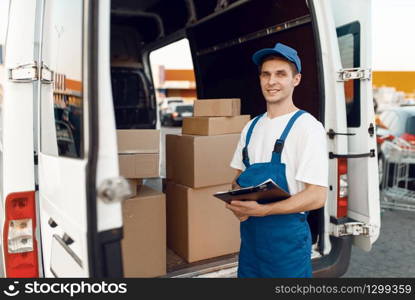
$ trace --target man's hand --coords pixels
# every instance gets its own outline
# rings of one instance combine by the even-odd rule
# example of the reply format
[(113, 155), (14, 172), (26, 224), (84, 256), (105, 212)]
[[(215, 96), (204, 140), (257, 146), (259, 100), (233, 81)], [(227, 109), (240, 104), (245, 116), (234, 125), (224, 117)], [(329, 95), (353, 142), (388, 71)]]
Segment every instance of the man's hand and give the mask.
[[(236, 217), (237, 217), (240, 222), (246, 221), (246, 220), (250, 217), (236, 212), (232, 210), (231, 210)], [(226, 206), (228, 209), (228, 204)]]
[(237, 217), (240, 216), (265, 216), (267, 215), (270, 208), (268, 205), (262, 205), (255, 201), (237, 201), (235, 200), (225, 206), (232, 211)]
[(235, 182), (233, 182), (231, 187), (232, 189), (233, 190), (242, 188)]
[(231, 184), (231, 188), (234, 190), (235, 189), (237, 189), (242, 188), (236, 183), (238, 182), (236, 182), (238, 178), (242, 172), (242, 170), (237, 170), (237, 173), (234, 179)]

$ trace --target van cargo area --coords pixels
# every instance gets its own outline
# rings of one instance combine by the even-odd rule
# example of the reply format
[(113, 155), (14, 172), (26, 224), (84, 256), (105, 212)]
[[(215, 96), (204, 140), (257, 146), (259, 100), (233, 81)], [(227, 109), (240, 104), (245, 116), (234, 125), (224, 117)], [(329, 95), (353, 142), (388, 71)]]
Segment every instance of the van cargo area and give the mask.
[[(111, 57), (113, 93), (117, 129), (156, 128), (156, 106), (149, 59), (149, 55), (152, 51), (184, 38), (188, 39), (190, 45), (194, 67), (198, 99), (241, 98), (241, 114), (253, 117), (265, 111), (266, 107), (258, 82), (258, 71), (250, 56), (259, 49), (273, 46), (277, 41), (281, 41), (299, 50), (303, 68), (302, 74), (303, 82), (294, 92), (294, 102), (296, 106), (309, 112), (324, 124), (323, 94), (320, 77), (321, 76), (313, 18), (305, 0), (220, 1), (212, 0), (195, 1), (177, 0), (151, 0), (141, 1), (113, 0), (111, 10)], [(225, 267), (231, 268), (236, 266), (237, 254), (188, 264), (168, 248), (167, 253), (167, 276), (193, 275), (202, 270), (216, 271)], [(322, 254), (324, 250), (324, 208), (310, 212), (308, 220), (312, 233), (313, 249)], [(221, 2), (229, 4), (221, 6)]]

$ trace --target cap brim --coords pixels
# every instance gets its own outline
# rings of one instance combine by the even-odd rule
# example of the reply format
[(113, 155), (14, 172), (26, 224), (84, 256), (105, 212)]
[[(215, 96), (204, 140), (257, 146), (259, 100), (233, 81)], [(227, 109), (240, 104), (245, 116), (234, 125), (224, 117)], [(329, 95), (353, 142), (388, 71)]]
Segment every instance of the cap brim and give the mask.
[(298, 66), (297, 63), (288, 56), (274, 49), (270, 48), (264, 48), (266, 49), (262, 49), (253, 54), (252, 59), (255, 64), (259, 66), (263, 58), (269, 55), (273, 55), (272, 54), (281, 56), (290, 61), (295, 65), (299, 73), (300, 71), (301, 73), (301, 66)]
[(257, 65), (259, 65), (264, 57), (269, 55), (276, 54), (285, 57), (284, 55), (274, 49), (270, 48), (264, 48), (266, 49), (262, 49), (254, 53), (252, 57), (253, 62)]

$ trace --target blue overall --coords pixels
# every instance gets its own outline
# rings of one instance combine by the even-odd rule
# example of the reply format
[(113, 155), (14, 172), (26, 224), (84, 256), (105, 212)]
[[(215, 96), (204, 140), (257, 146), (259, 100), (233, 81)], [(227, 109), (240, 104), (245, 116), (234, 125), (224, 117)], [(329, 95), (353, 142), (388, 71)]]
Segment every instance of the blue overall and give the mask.
[[(311, 236), (306, 214), (298, 213), (289, 214), (273, 215), (261, 217), (255, 217), (251, 216), (240, 224), (241, 244), (239, 258), (238, 277), (243, 278), (296, 278), (312, 276), (311, 257)], [(248, 145), (255, 125), (263, 115), (258, 116), (253, 120), (247, 133), (245, 146), (243, 150), (243, 162), (247, 169), (237, 178), (237, 183), (242, 187), (253, 186), (261, 183), (270, 178), (274, 180), (280, 187), (289, 192), (286, 176), (286, 165), (280, 162), (285, 141), (296, 119), (306, 112), (300, 110), (293, 115), (289, 121), (281, 136), (275, 143), (271, 162), (249, 164)]]

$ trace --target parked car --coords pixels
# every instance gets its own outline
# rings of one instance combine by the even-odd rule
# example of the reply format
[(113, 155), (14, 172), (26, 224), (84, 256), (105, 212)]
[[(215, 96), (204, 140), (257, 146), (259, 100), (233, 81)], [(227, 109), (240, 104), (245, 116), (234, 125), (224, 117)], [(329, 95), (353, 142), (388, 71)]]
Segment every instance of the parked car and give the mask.
[(183, 99), (178, 97), (166, 97), (168, 98), (164, 98), (159, 104), (159, 114), (160, 120), (163, 126), (163, 117), (165, 114), (170, 112), (175, 105), (184, 103)]
[(164, 99), (163, 100), (160, 104), (160, 109), (167, 109), (171, 104), (184, 103), (183, 99), (179, 97), (168, 97)]
[(412, 144), (415, 144), (415, 106), (400, 106), (402, 107), (397, 107), (386, 110), (379, 115), (378, 131), (376, 135), (386, 137), (384, 136), (390, 135), (394, 137), (399, 137), (407, 141)]
[[(400, 138), (412, 145), (415, 145), (415, 106), (403, 106), (399, 107), (391, 108), (382, 112), (378, 117), (377, 122), (377, 134), (378, 152), (379, 174), (380, 183), (383, 183), (384, 173), (384, 154), (382, 153), (381, 146), (384, 141), (388, 140), (392, 141), (396, 138)], [(415, 166), (411, 166), (409, 172), (410, 177), (414, 177), (415, 170)], [(390, 185), (393, 179), (392, 174), (389, 175), (388, 185)], [(390, 171), (392, 173), (392, 167)]]
[(189, 104), (185, 104), (177, 103), (179, 104), (171, 105), (162, 116), (161, 119), (161, 124), (164, 126), (181, 126), (184, 117), (191, 117), (193, 114), (193, 105)]

